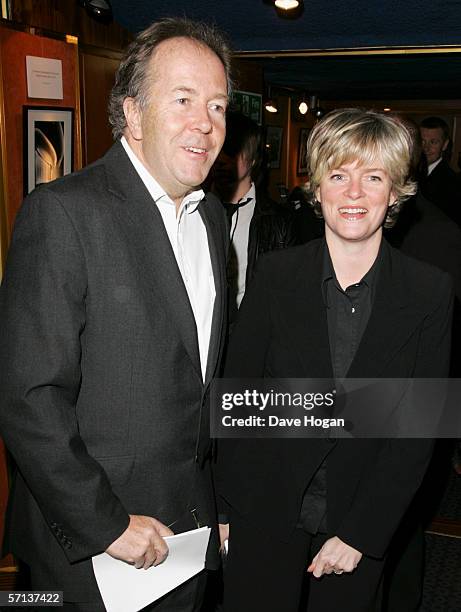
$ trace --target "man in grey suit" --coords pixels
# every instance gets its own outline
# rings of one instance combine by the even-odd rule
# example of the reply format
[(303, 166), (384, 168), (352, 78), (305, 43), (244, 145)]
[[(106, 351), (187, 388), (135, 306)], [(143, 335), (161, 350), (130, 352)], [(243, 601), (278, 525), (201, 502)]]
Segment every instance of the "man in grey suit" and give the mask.
[[(110, 102), (110, 119), (117, 142), (102, 159), (81, 171), (36, 189), (25, 201), (17, 219), (0, 298), (0, 430), (18, 468), (10, 500), (6, 546), (30, 567), (32, 589), (62, 590), (69, 610), (103, 610), (102, 603), (92, 571), (91, 556), (104, 552), (143, 569), (161, 563), (169, 552), (163, 537), (200, 525), (215, 526), (215, 513), (209, 465), (210, 445), (207, 401), (209, 382), (218, 368), (225, 329), (225, 253), (228, 241), (223, 208), (213, 196), (199, 189), (223, 144), (230, 77), (230, 50), (222, 35), (213, 28), (183, 19), (163, 19), (139, 34), (120, 64)], [(199, 576), (153, 605), (152, 610), (192, 611), (198, 609), (205, 579)], [(217, 566), (218, 546), (213, 535), (207, 556), (209, 568)]]

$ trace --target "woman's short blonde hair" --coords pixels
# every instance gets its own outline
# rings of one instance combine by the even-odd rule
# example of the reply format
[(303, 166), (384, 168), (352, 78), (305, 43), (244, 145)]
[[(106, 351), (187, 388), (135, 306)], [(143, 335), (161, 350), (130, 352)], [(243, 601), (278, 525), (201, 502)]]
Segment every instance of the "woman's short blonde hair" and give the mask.
[(391, 178), (393, 191), (396, 197), (395, 203), (390, 206), (384, 223), (384, 227), (393, 227), (402, 204), (407, 199), (416, 193), (417, 185), (409, 178), (413, 146), (413, 136), (404, 124), (394, 117), (378, 112), (353, 108), (334, 110), (324, 117), (311, 131), (307, 145), (307, 162), (309, 178), (309, 199), (317, 215), (321, 217), (321, 206), (316, 197), (316, 193), (322, 180), (328, 172), (345, 164), (358, 161), (362, 164), (372, 164), (379, 160)]

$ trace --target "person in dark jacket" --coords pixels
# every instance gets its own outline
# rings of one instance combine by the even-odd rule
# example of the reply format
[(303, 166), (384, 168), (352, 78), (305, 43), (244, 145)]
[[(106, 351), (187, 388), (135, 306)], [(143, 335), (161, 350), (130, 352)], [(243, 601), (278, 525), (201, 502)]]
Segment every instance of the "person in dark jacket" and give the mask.
[[(369, 111), (345, 109), (328, 114), (313, 130), (308, 143), (311, 193), (325, 220), (325, 238), (263, 258), (243, 302), (230, 342), (225, 370), (225, 378), (297, 378), (342, 379), (373, 378), (388, 379), (442, 377), (448, 374), (453, 288), (448, 274), (393, 249), (382, 237), (384, 224), (391, 225), (402, 202), (416, 191), (415, 183), (408, 179), (412, 142), (410, 132), (393, 117)], [(427, 439), (368, 438), (340, 439), (330, 436), (314, 439), (223, 439), (218, 448), (217, 484), (220, 506), (230, 513), (229, 550), (225, 575), (224, 606), (225, 612), (297, 612), (305, 570), (310, 573), (308, 612), (331, 612), (341, 609), (356, 612), (367, 612), (374, 606), (389, 544), (424, 475), (431, 454), (432, 442)], [(369, 407), (376, 414), (374, 400)]]
[(438, 117), (428, 117), (421, 122), (420, 127), (423, 151), (427, 162), (427, 172), (420, 179), (419, 184), (422, 195), (435, 204), (447, 215), (461, 226), (461, 188), (459, 180), (455, 172), (450, 166), (445, 156), (450, 144), (450, 135), (448, 127), (445, 121)]
[[(385, 572), (382, 612), (416, 612), (419, 608), (423, 592), (424, 562), (424, 528), (432, 518), (447, 484), (448, 473), (451, 468), (450, 457), (453, 443), (449, 440), (439, 440), (436, 445), (434, 456), (422, 487), (413, 501), (396, 534), (388, 555)], [(461, 229), (441, 208), (424, 197), (419, 188), (417, 193), (406, 201), (395, 225), (384, 232), (385, 238), (396, 248), (408, 255), (437, 267), (451, 275), (454, 286), (455, 294), (453, 327), (452, 331), (450, 376), (460, 377), (461, 359), (460, 333), (461, 327)], [(414, 140), (412, 163), (412, 171), (415, 179), (421, 176), (419, 171), (426, 163), (421, 164), (422, 141), (418, 125), (408, 117), (396, 115), (411, 132)], [(435, 129), (435, 136), (440, 136), (437, 147), (442, 148), (444, 143), (441, 127), (426, 120), (422, 124), (430, 123), (428, 128), (422, 128), (427, 135)], [(425, 148), (429, 159), (439, 158), (437, 152), (430, 151), (437, 143), (431, 145), (426, 138)], [(448, 139), (448, 129), (445, 123), (446, 133)]]
[(256, 261), (261, 254), (297, 244), (293, 226), (293, 217), (292, 213), (270, 199), (262, 185), (261, 131), (256, 123), (241, 113), (233, 111), (228, 113), (226, 121), (226, 139), (222, 150), (213, 168), (213, 191), (219, 196), (225, 207), (228, 215), (230, 230), (231, 245), (228, 268), (228, 278), (235, 307), (239, 307), (247, 286), (253, 277)]

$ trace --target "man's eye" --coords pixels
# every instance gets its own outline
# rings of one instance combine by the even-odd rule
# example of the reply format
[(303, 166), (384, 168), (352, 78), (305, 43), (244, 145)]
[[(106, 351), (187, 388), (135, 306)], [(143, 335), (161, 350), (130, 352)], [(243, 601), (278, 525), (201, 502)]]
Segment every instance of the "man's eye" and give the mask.
[(212, 103), (211, 108), (219, 113), (224, 114), (226, 111), (225, 107), (223, 105), (217, 104), (213, 104)]
[(188, 99), (186, 98), (179, 98), (176, 100), (178, 104), (183, 105), (185, 105), (188, 101)]

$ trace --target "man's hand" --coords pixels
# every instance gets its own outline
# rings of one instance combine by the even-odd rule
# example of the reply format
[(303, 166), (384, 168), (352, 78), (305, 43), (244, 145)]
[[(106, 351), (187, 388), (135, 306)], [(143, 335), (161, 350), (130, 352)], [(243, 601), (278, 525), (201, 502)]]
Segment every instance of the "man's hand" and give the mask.
[(224, 550), (224, 545), (225, 541), (229, 539), (229, 523), (225, 523), (227, 524), (219, 524), (220, 547), (220, 551)]
[(341, 574), (344, 572), (350, 573), (356, 568), (362, 557), (362, 553), (343, 542), (342, 540), (335, 536), (327, 540), (312, 561), (307, 571), (312, 573), (316, 578), (320, 578), (324, 574), (332, 574), (330, 573)]
[(130, 522), (128, 527), (117, 540), (114, 541), (105, 551), (113, 557), (122, 560), (133, 565), (138, 569), (142, 568), (147, 569), (153, 565), (158, 565), (164, 561), (168, 554), (168, 547), (163, 538), (167, 536), (173, 535), (173, 531), (155, 518), (139, 515), (130, 515)]

